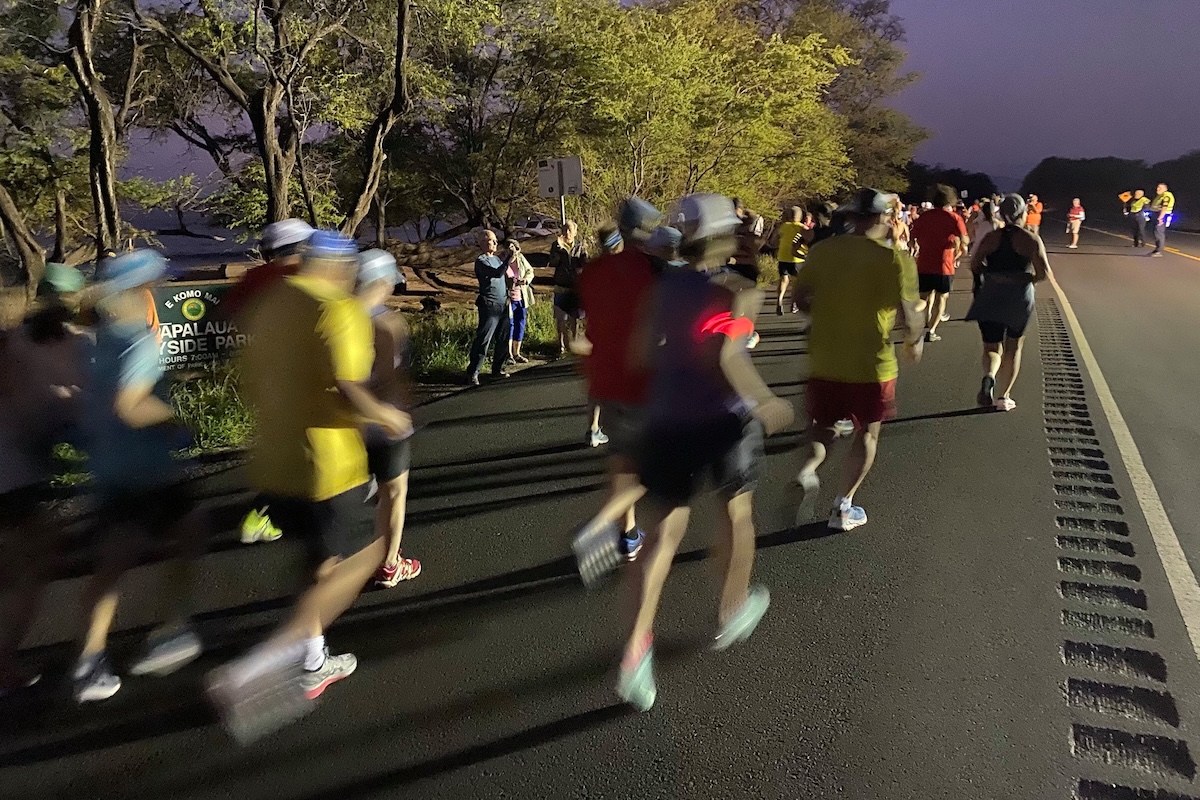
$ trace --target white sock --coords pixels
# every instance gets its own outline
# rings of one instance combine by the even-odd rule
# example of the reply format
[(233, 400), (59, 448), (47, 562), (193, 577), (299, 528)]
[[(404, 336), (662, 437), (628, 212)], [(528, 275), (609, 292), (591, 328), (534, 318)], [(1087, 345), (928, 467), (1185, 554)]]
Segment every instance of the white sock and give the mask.
[(852, 498), (850, 497), (842, 496), (837, 499), (835, 507), (841, 511), (846, 511), (850, 509), (852, 505)]
[(323, 665), (326, 657), (324, 648), (325, 644), (324, 636), (322, 635), (305, 640), (304, 645), (305, 649), (304, 670), (313, 671), (320, 669)]

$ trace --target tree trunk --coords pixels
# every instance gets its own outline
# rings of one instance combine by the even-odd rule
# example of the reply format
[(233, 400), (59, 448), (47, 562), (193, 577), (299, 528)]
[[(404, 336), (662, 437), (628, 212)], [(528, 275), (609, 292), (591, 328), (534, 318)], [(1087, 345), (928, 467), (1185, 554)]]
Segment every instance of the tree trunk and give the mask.
[(58, 263), (65, 263), (66, 253), (68, 223), (66, 190), (56, 184), (55, 189), (55, 231), (54, 248), (49, 260)]
[(319, 227), (315, 205), (315, 201), (309, 184), (306, 165), (303, 159), (302, 148), (301, 144), (301, 149), (297, 151), (297, 166), (300, 184), (310, 224), (313, 228)]
[(374, 199), (376, 239), (376, 246), (381, 249), (385, 249), (387, 240), (386, 209), (386, 205), (382, 193), (377, 190)]
[(376, 196), (386, 157), (384, 150), (385, 141), (397, 121), (412, 108), (408, 85), (409, 14), (412, 0), (396, 0), (396, 15), (397, 23), (392, 94), (388, 103), (380, 111), (368, 132), (363, 145), (363, 176), (359, 186), (354, 204), (341, 227), (343, 232), (352, 235), (369, 213), (371, 201)]
[(116, 175), (118, 156), (118, 141), (113, 106), (99, 76), (96, 72), (93, 55), (94, 36), (102, 20), (103, 5), (107, 0), (78, 0), (68, 34), (70, 48), (67, 65), (77, 82), (87, 114), (90, 133), (90, 159), (89, 174), (96, 219), (96, 246), (98, 258), (105, 250), (116, 249), (121, 232), (121, 222), (116, 189)]
[(18, 255), (27, 289), (31, 298), (36, 292), (36, 287), (44, 275), (46, 261), (44, 252), (33, 233), (29, 228), (13, 197), (4, 186), (0, 183), (0, 221)]
[(296, 158), (296, 133), (288, 126), (282, 130), (278, 117), (279, 109), (284, 93), (282, 87), (272, 84), (257, 91), (251, 99), (249, 114), (264, 169), (265, 189), (267, 197), (267, 223), (276, 222), (290, 217), (289, 185)]

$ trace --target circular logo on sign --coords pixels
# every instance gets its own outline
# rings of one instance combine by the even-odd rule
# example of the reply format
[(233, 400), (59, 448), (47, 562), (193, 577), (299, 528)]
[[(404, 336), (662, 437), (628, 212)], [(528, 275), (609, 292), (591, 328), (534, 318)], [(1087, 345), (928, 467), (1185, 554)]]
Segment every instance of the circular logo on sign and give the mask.
[(205, 303), (201, 300), (196, 298), (190, 298), (181, 305), (181, 312), (184, 318), (190, 321), (197, 321), (204, 316), (206, 309)]

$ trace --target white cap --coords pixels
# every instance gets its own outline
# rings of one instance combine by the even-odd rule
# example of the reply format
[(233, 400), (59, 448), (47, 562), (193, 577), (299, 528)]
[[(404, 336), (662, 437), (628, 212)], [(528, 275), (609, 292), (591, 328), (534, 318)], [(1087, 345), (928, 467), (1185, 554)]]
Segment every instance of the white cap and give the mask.
[(265, 251), (274, 251), (289, 246), (303, 243), (308, 241), (314, 232), (313, 228), (307, 223), (299, 219), (291, 218), (268, 224), (262, 231), (261, 246)]
[(722, 236), (732, 235), (741, 221), (735, 212), (734, 205), (728, 197), (716, 194), (694, 194), (686, 196), (680, 200), (674, 226), (680, 231), (684, 242), (692, 242)]
[(359, 286), (365, 286), (378, 281), (389, 281), (393, 286), (400, 281), (400, 275), (395, 258), (389, 253), (380, 249), (369, 249), (358, 254), (358, 269), (357, 282)]

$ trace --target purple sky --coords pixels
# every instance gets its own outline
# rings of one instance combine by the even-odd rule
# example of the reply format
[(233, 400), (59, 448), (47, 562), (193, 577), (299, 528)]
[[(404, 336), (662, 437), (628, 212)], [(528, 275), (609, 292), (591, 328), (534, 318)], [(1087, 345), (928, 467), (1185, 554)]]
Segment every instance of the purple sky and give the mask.
[(932, 138), (917, 152), (920, 159), (1019, 179), (1044, 157), (1120, 157), (1162, 161), (1200, 148), (1200, 0), (892, 0), (892, 10), (904, 19), (907, 32), (908, 68), (922, 73), (922, 79), (893, 103), (932, 132)]

